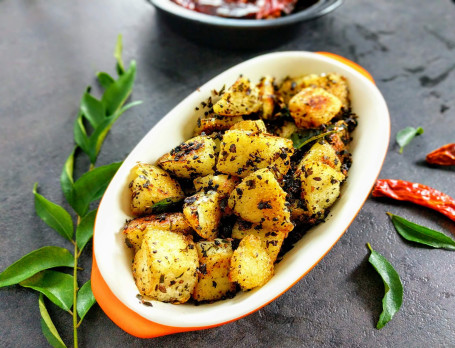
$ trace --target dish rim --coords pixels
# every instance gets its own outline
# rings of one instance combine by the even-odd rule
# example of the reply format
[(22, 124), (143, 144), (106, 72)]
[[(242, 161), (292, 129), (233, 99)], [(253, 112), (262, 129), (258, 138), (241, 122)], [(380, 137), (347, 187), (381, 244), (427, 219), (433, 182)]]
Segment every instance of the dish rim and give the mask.
[[(168, 117), (174, 113), (183, 104), (187, 103), (197, 96), (200, 102), (204, 97), (200, 92), (203, 87), (212, 85), (217, 80), (224, 78), (228, 75), (232, 75), (236, 71), (243, 69), (247, 66), (261, 61), (266, 64), (268, 59), (272, 60), (281, 58), (294, 59), (308, 59), (317, 61), (329, 65), (326, 69), (330, 69), (330, 66), (338, 69), (347, 71), (357, 79), (374, 91), (375, 95), (382, 104), (381, 106), (385, 112), (384, 117), (385, 124), (383, 128), (386, 132), (385, 136), (382, 139), (382, 146), (380, 150), (379, 162), (376, 162), (376, 169), (373, 179), (369, 180), (369, 184), (367, 188), (363, 187), (366, 193), (361, 199), (361, 203), (357, 202), (355, 212), (349, 214), (348, 222), (343, 223), (343, 229), (338, 232), (336, 240), (332, 240), (328, 246), (313, 264), (288, 282), (271, 296), (254, 306), (250, 306), (244, 311), (240, 311), (233, 315), (215, 320), (208, 320), (197, 323), (192, 320), (175, 320), (176, 318), (164, 320), (155, 316), (143, 315), (123, 301), (109, 283), (109, 276), (106, 277), (106, 269), (103, 265), (98, 250), (98, 237), (94, 241), (94, 251), (100, 272), (110, 289), (119, 300), (128, 307), (135, 312), (149, 320), (163, 325), (167, 325), (177, 327), (198, 327), (214, 325), (220, 325), (229, 321), (235, 320), (263, 307), (284, 293), (312, 269), (331, 249), (349, 226), (352, 221), (356, 217), (364, 202), (367, 198), (373, 184), (378, 175), (387, 151), (390, 135), (390, 119), (385, 101), (382, 95), (375, 85), (364, 76), (347, 65), (336, 60), (316, 53), (301, 51), (291, 51), (287, 52), (279, 52), (262, 55), (251, 59), (237, 65), (225, 71), (211, 79), (199, 89), (191, 94), (182, 101), (159, 121), (142, 139), (131, 152), (127, 159), (136, 152), (146, 138), (150, 137), (154, 129), (159, 129)], [(111, 188), (112, 184), (119, 173), (117, 173), (107, 190), (100, 204), (101, 208), (107, 194)], [(95, 227), (95, 233), (98, 229), (98, 219), (101, 209), (98, 212)], [(258, 292), (255, 290), (248, 294)], [(126, 159), (122, 167), (127, 163)], [(293, 248), (294, 252), (298, 248)]]
[(202, 13), (187, 9), (169, 0), (146, 0), (160, 10), (175, 16), (203, 24), (226, 28), (249, 29), (276, 28), (289, 25), (303, 21), (314, 19), (329, 13), (333, 11), (343, 4), (344, 0), (320, 0), (309, 7), (295, 13), (274, 19), (267, 20), (245, 19), (226, 18)]

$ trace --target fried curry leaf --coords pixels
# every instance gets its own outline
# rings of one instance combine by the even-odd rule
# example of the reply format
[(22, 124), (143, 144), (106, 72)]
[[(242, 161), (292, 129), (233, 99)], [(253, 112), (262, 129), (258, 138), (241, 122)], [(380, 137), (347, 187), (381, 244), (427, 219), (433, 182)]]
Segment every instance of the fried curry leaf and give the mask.
[(81, 287), (77, 294), (77, 312), (79, 316), (81, 321), (82, 321), (85, 316), (92, 306), (94, 305), (96, 301), (93, 294), (91, 287), (91, 281), (89, 280)]
[(36, 182), (33, 189), (35, 200), (35, 210), (37, 214), (48, 226), (52, 228), (56, 231), (62, 236), (71, 242), (73, 235), (73, 223), (72, 219), (70, 215), (65, 209), (58, 205), (48, 200), (36, 192), (37, 186)]
[(299, 149), (304, 146), (310, 143), (323, 138), (331, 134), (336, 133), (344, 129), (346, 127), (342, 125), (330, 125), (329, 127), (325, 128), (303, 129), (296, 132), (291, 135), (291, 140), (293, 141), (293, 145), (295, 149)]
[(420, 225), (411, 222), (399, 216), (389, 213), (387, 213), (390, 217), (393, 224), (396, 230), (401, 236), (407, 240), (418, 243), (423, 244), (435, 248), (443, 248), (449, 250), (455, 250), (455, 240), (454, 240), (442, 233)]
[(73, 199), (72, 206), (79, 216), (84, 217), (87, 213), (90, 203), (102, 197), (109, 183), (121, 164), (121, 162), (117, 162), (96, 168), (82, 175), (74, 184)]
[(326, 136), (334, 133), (338, 131), (334, 130), (317, 134), (317, 132), (312, 132), (314, 130), (309, 130), (310, 132), (304, 133), (294, 133), (291, 135), (291, 139), (293, 143), (294, 148), (299, 149), (305, 145), (309, 143), (313, 142)]
[(56, 267), (74, 267), (74, 258), (68, 250), (60, 247), (52, 246), (47, 246), (39, 249), (35, 250), (24, 256), (4, 270), (0, 275), (0, 287), (16, 284), (26, 279), (43, 270)]
[(154, 215), (155, 214), (166, 212), (177, 207), (182, 204), (183, 200), (180, 198), (166, 198), (156, 203), (152, 206), (151, 211)]
[(424, 131), (422, 127), (418, 127), (417, 129), (413, 127), (406, 127), (398, 132), (396, 136), (396, 140), (400, 147), (399, 153), (402, 153), (405, 146), (409, 144), (415, 137), (420, 135), (424, 133)]
[(306, 144), (310, 142), (310, 138), (311, 139), (318, 136), (322, 133), (320, 129), (308, 129), (304, 130), (299, 130), (298, 132), (294, 132), (291, 136), (291, 141), (292, 139), (294, 148), (298, 149), (302, 147)]
[(68, 274), (51, 270), (46, 270), (36, 274), (33, 276), (19, 283), (21, 286), (35, 290), (40, 292), (55, 304), (64, 310), (70, 311), (73, 304), (73, 290), (74, 286), (73, 281), (73, 276)]
[(385, 290), (385, 295), (382, 301), (383, 306), (383, 310), (377, 323), (377, 329), (383, 328), (393, 317), (401, 307), (403, 298), (403, 287), (399, 275), (393, 267), (384, 256), (373, 250), (369, 242), (367, 245), (371, 252), (370, 256), (368, 260), (373, 267), (374, 267), (381, 277), (383, 281)]
[(40, 294), (39, 301), (39, 308), (41, 316), (41, 328), (44, 335), (51, 346), (55, 348), (65, 348), (67, 347), (64, 343), (51, 319), (47, 310), (44, 303), (44, 299), (42, 294)]

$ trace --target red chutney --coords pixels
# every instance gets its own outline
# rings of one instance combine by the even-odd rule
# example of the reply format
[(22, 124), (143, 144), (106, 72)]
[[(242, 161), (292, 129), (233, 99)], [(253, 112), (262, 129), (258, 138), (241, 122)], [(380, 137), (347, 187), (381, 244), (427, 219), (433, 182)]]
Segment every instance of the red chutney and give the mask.
[(255, 19), (271, 19), (280, 17), (292, 13), (296, 8), (309, 7), (318, 1), (316, 0), (311, 1), (305, 0), (170, 0), (181, 6), (194, 11), (202, 13), (216, 16), (232, 18)]

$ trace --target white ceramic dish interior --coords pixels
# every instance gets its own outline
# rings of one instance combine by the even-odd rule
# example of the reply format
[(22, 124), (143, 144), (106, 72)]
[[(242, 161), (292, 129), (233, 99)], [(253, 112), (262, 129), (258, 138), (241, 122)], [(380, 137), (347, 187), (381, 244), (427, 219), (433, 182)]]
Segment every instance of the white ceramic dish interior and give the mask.
[[(150, 321), (165, 325), (180, 327), (195, 327), (215, 325), (236, 319), (257, 310), (283, 293), (312, 268), (332, 247), (352, 222), (366, 199), (380, 171), (388, 146), (390, 131), (390, 121), (386, 104), (381, 94), (374, 84), (358, 72), (340, 62), (316, 53), (302, 52), (280, 52), (260, 56), (240, 64), (215, 77), (186, 98), (164, 117), (140, 142), (129, 155), (111, 182), (100, 204), (95, 225), (94, 252), (101, 275), (115, 296), (128, 307)], [(136, 298), (138, 291), (133, 280), (131, 268), (132, 252), (125, 246), (122, 230), (126, 219), (131, 218), (129, 211), (129, 195), (127, 178), (132, 167), (139, 161), (154, 163), (164, 153), (191, 137), (196, 118), (195, 107), (208, 97), (213, 89), (219, 90), (223, 85), (230, 86), (241, 73), (256, 83), (265, 74), (274, 76), (279, 80), (286, 76), (337, 71), (348, 78), (353, 110), (359, 117), (359, 124), (354, 134), (351, 146), (353, 163), (347, 180), (342, 187), (342, 195), (333, 207), (327, 221), (310, 230), (276, 266), (276, 275), (263, 287), (244, 293), (239, 293), (232, 299), (196, 306), (191, 304), (177, 305), (153, 302), (153, 307), (143, 306)]]

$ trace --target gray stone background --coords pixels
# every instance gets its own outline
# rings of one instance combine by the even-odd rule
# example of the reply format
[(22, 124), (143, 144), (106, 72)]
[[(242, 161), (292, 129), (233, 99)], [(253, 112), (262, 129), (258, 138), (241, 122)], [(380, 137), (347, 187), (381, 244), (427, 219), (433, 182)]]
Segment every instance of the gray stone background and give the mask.
[[(149, 129), (178, 102), (207, 80), (229, 67), (261, 53), (290, 50), (331, 51), (353, 60), (371, 71), (389, 106), (392, 124), (390, 148), (380, 176), (420, 182), (439, 189), (455, 197), (455, 168), (431, 168), (424, 163), (425, 154), (455, 138), (455, 1), (435, 1), (411, 0), (393, 1), (349, 0), (335, 12), (298, 28), (298, 37), (271, 50), (234, 51), (204, 47), (183, 38), (156, 20), (154, 9), (144, 1), (114, 1), (0, 0), (0, 271), (32, 250), (45, 245), (69, 246), (34, 214), (32, 187), (38, 181), (41, 194), (58, 203), (64, 202), (59, 183), (60, 168), (73, 147), (72, 130), (81, 95), (88, 84), (95, 84), (94, 75), (99, 69), (113, 72), (114, 60), (112, 54), (117, 34), (124, 34), (124, 60), (137, 59), (138, 71), (133, 98), (145, 102), (128, 112), (115, 124), (102, 149), (98, 165), (122, 160)], [(80, 345), (84, 347), (164, 346), (277, 347), (455, 347), (455, 269), (453, 252), (419, 247), (405, 241), (396, 234), (385, 212), (389, 211), (454, 236), (455, 223), (435, 212), (409, 204), (369, 198), (346, 233), (330, 252), (306, 277), (273, 303), (245, 318), (218, 328), (146, 340), (135, 338), (122, 331), (96, 305), (89, 313), (79, 331)], [(41, 333), (37, 294), (21, 287), (13, 286), (0, 290), (0, 347), (46, 347), (47, 342)], [(367, 242), (389, 259), (401, 276), (404, 286), (404, 302), (401, 310), (383, 330), (375, 330), (375, 324), (381, 311), (382, 281), (367, 262)], [(413, 141), (401, 156), (393, 138), (398, 130), (408, 126), (422, 126), (426, 133)], [(51, 315), (65, 342), (72, 343), (70, 316), (49, 305)], [(83, 281), (90, 276), (91, 251), (81, 258)], [(88, 163), (77, 163), (82, 168)]]

